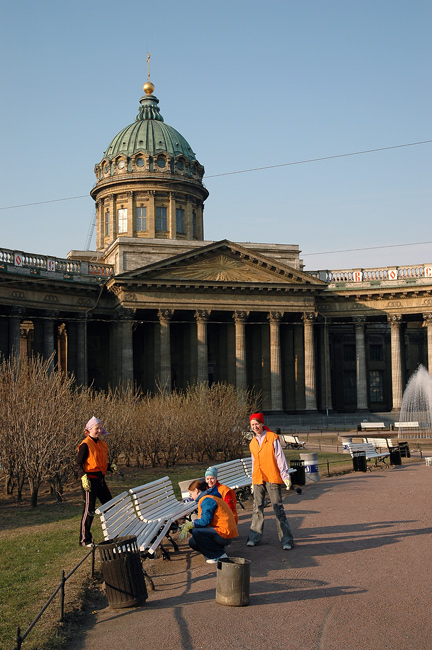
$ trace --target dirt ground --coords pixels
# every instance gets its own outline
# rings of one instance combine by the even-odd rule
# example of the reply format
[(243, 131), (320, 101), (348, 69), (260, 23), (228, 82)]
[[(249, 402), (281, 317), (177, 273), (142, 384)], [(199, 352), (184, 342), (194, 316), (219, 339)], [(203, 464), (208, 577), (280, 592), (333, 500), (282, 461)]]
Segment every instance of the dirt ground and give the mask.
[(431, 492), (432, 468), (420, 460), (416, 463), (364, 473), (356, 473), (329, 478), (307, 484), (302, 495), (287, 493), (285, 506), (296, 541), (293, 551), (283, 551), (277, 539), (275, 521), (270, 508), (266, 508), (266, 525), (262, 545), (252, 548), (246, 546), (252, 503), (248, 501), (245, 511), (240, 511), (239, 539), (232, 543), (228, 555), (252, 560), (249, 605), (245, 607), (229, 607), (215, 603), (217, 567), (207, 564), (184, 543), (170, 561), (160, 559), (146, 561), (145, 565), (156, 586), (143, 606), (115, 610), (99, 605), (93, 612), (89, 623), (69, 646), (67, 650), (130, 650), (180, 648), (184, 650), (212, 649), (265, 650), (347, 650), (405, 650), (411, 646), (419, 650), (430, 650), (432, 632), (430, 573), (432, 557)]

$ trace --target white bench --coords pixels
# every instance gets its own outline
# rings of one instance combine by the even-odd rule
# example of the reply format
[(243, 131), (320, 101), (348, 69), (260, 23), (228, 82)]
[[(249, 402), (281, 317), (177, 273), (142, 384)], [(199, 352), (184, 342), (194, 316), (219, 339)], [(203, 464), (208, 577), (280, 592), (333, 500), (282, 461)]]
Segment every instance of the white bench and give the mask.
[(385, 437), (381, 438), (371, 437), (364, 437), (363, 439), (364, 443), (369, 443), (373, 444), (376, 449), (379, 450), (384, 449), (389, 451), (390, 447), (398, 447), (398, 442), (389, 438)]
[(407, 429), (412, 430), (419, 429), (420, 427), (419, 422), (417, 421), (414, 421), (410, 422), (395, 422), (394, 425), (394, 429)]
[(387, 425), (383, 422), (361, 422), (358, 426), (358, 431), (375, 430), (387, 430)]
[(127, 536), (132, 535), (136, 536), (138, 546), (142, 554), (149, 555), (154, 555), (158, 547), (169, 530), (171, 524), (171, 520), (158, 520), (148, 523), (144, 522), (139, 518), (133, 505), (131, 497), (128, 492), (124, 492), (98, 508), (95, 512), (100, 518), (104, 540), (109, 541), (121, 536)]
[(306, 442), (304, 441), (300, 441), (297, 435), (287, 434), (280, 434), (279, 436), (281, 440), (285, 445), (286, 448), (300, 449), (304, 449), (305, 447)]
[(347, 442), (346, 447), (349, 451), (353, 458), (355, 452), (365, 452), (366, 460), (369, 461), (374, 460), (376, 466), (378, 466), (378, 462), (383, 463), (387, 467), (386, 458), (390, 456), (390, 452), (377, 452), (373, 444), (369, 442), (365, 443), (351, 443)]
[(191, 514), (198, 507), (194, 501), (184, 503), (176, 498), (171, 481), (167, 475), (165, 477), (131, 489), (129, 491), (139, 518), (146, 522), (151, 522), (163, 519), (171, 520), (171, 522), (175, 522)]

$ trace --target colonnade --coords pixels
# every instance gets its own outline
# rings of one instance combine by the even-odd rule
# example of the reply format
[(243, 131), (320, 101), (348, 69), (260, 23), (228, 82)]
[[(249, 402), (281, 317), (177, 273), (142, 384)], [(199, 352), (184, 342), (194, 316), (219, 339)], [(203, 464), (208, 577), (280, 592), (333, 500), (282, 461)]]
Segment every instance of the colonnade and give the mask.
[[(227, 325), (231, 324), (234, 371), (231, 375), (237, 388), (244, 390), (251, 388), (250, 355), (258, 357), (253, 361), (266, 375), (263, 381), (268, 397), (265, 408), (274, 412), (292, 410), (311, 412), (324, 409), (332, 410), (331, 355), (330, 332), (337, 332), (337, 325), (326, 318), (319, 329), (315, 328), (318, 312), (306, 312), (294, 315), (274, 310), (261, 314), (260, 326), (268, 333), (260, 337), (260, 345), (266, 349), (256, 350), (251, 343), (247, 345), (247, 329), (258, 313), (240, 309), (231, 311), (227, 317)], [(88, 372), (88, 326), (91, 321), (84, 312), (73, 317), (64, 315), (58, 310), (44, 310), (31, 320), (25, 309), (17, 307), (9, 310), (8, 317), (2, 320), (0, 331), (0, 350), (5, 356), (25, 351), (28, 337), (32, 336), (32, 350), (48, 358), (54, 354), (67, 360), (67, 370), (74, 373), (78, 384), (87, 384), (94, 379)], [(134, 363), (136, 356), (134, 349), (134, 334), (138, 311), (121, 309), (114, 312), (115, 316), (107, 320), (108, 342), (104, 353), (109, 360), (109, 384), (114, 385), (122, 381), (134, 381)], [(162, 308), (157, 311), (157, 319), (154, 324), (157, 331), (157, 342), (153, 351), (159, 384), (170, 389), (172, 382), (172, 351), (176, 344), (172, 339), (172, 327), (176, 313), (174, 309)], [(190, 354), (195, 357), (191, 372), (195, 373), (191, 381), (206, 382), (209, 378), (209, 335), (208, 326), (212, 317), (212, 310), (198, 309), (190, 311), (190, 325), (195, 327), (196, 335), (191, 336)], [(386, 316), (390, 331), (392, 409), (397, 411), (401, 407), (404, 384), (402, 356), (404, 352), (401, 327), (404, 322), (402, 313)], [(368, 411), (368, 386), (366, 334), (368, 319), (364, 316), (355, 316), (344, 322), (352, 322), (355, 338), (357, 411)], [(427, 364), (432, 369), (432, 313), (424, 313), (422, 324), (427, 333)], [(287, 396), (287, 374), (289, 370), (295, 378), (297, 398), (293, 403)], [(63, 322), (67, 334), (65, 340), (59, 340), (59, 326)], [(289, 355), (281, 350), (289, 339), (292, 350)], [(64, 354), (60, 354), (60, 345), (66, 346)], [(286, 328), (281, 341), (281, 325)]]

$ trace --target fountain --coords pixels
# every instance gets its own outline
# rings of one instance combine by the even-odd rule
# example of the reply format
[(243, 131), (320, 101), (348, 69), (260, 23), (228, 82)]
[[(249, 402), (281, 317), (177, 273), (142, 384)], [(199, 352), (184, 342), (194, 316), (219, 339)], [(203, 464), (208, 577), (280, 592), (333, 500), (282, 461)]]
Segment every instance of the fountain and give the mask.
[(432, 377), (423, 365), (420, 365), (410, 378), (404, 391), (399, 419), (401, 424), (400, 431), (403, 430), (403, 422), (418, 422), (422, 434), (427, 433), (429, 437), (432, 433)]

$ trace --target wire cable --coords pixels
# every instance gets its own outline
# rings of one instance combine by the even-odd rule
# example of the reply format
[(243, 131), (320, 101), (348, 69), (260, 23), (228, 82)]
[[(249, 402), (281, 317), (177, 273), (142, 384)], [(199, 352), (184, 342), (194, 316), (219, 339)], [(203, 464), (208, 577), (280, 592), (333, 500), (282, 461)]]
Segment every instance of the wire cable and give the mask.
[[(372, 149), (328, 156), (273, 165), (234, 171), (210, 175), (206, 175), (204, 179), (214, 178), (231, 175), (247, 173), (264, 170), (310, 163), (317, 162), (346, 157), (355, 156), (384, 151), (416, 146), (424, 144), (431, 144), (432, 140), (424, 140), (415, 142)], [(9, 206), (0, 207), (0, 210), (4, 210), (58, 202), (85, 198), (89, 198), (89, 194), (77, 196), (29, 203)]]

